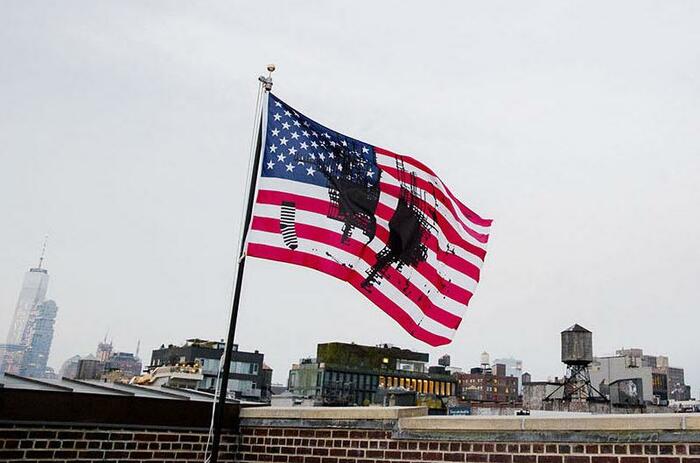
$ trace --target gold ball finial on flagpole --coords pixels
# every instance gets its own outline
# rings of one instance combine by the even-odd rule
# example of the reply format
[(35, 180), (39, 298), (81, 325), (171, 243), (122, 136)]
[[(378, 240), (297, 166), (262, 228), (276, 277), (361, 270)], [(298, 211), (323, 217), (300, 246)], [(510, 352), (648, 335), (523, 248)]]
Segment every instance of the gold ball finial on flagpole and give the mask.
[(272, 72), (276, 71), (276, 66), (273, 64), (267, 64), (268, 77), (260, 76), (258, 80), (262, 82), (263, 86), (266, 91), (271, 91), (273, 83), (271, 76)]

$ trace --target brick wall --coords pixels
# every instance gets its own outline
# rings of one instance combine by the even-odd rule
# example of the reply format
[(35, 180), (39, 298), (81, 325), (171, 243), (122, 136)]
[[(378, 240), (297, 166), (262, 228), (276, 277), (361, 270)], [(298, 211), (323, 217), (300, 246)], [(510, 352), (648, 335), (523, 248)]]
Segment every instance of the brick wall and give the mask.
[[(143, 461), (173, 461), (184, 462), (203, 461), (207, 437), (206, 431), (202, 430), (197, 431), (185, 430), (171, 431), (154, 429), (116, 428), (94, 427), (82, 425), (78, 426), (34, 426), (8, 425), (0, 428), (0, 462), (55, 461), (59, 462), (120, 461), (138, 462)], [(224, 436), (220, 462), (234, 462), (235, 436)]]
[(700, 444), (678, 443), (661, 444), (657, 443), (617, 443), (613, 444), (578, 442), (568, 443), (536, 442), (463, 442), (452, 440), (416, 440), (395, 438), (393, 431), (367, 429), (279, 428), (243, 427), (241, 441), (236, 459), (239, 463), (266, 461), (297, 463), (356, 463), (429, 461), (436, 462), (550, 463), (700, 463)]
[[(278, 409), (266, 407), (241, 409), (237, 435), (230, 430), (223, 435), (220, 462), (348, 463), (415, 462), (546, 463), (700, 463), (700, 415), (640, 415), (539, 418), (533, 417), (432, 417), (419, 407), (290, 408)], [(207, 427), (112, 425), (96, 424), (30, 425), (0, 421), (0, 462), (38, 461), (83, 462), (123, 461), (138, 462), (203, 462)]]

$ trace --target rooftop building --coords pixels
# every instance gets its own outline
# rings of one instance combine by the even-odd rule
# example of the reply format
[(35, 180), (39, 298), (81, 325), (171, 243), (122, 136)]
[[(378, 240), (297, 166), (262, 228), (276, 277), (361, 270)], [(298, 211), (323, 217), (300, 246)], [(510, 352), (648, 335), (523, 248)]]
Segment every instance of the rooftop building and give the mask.
[[(191, 365), (198, 363), (201, 367), (202, 378), (196, 389), (213, 392), (216, 388), (216, 382), (222, 356), (224, 352), (224, 342), (196, 339), (188, 339), (182, 346), (171, 345), (167, 346), (162, 345), (159, 349), (153, 349), (149, 371), (162, 366), (170, 366), (186, 364)], [(264, 354), (257, 351), (251, 352), (238, 351), (238, 346), (234, 345), (228, 385), (228, 392), (232, 397), (269, 402), (271, 393), (270, 389), (272, 370), (264, 366)]]
[(667, 405), (670, 399), (681, 401), (690, 400), (691, 396), (690, 387), (684, 384), (684, 369), (676, 367), (670, 367), (668, 357), (660, 356), (645, 355), (642, 349), (636, 348), (632, 349), (621, 349), (617, 351), (615, 356), (596, 357), (591, 366), (591, 381), (605, 389), (614, 381), (639, 379), (637, 386), (635, 382), (634, 392), (639, 398), (639, 403)]
[(292, 365), (288, 383), (289, 392), (298, 398), (313, 399), (316, 405), (367, 405), (377, 402), (379, 395), (384, 396), (385, 390), (391, 389), (397, 392), (411, 392), (418, 400), (427, 399), (436, 400), (438, 408), (442, 406), (441, 398), (454, 396), (456, 389), (456, 382), (445, 370), (444, 366), (428, 368), (429, 357), (427, 353), (420, 353), (388, 345), (370, 346), (333, 342), (318, 344), (316, 357), (303, 359), (297, 364)]
[(477, 402), (508, 403), (515, 403), (518, 399), (518, 377), (507, 375), (507, 370), (506, 365), (498, 363), (492, 368), (484, 368), (480, 367), (472, 368), (469, 373), (459, 372), (452, 375), (458, 381), (458, 396), (462, 401)]

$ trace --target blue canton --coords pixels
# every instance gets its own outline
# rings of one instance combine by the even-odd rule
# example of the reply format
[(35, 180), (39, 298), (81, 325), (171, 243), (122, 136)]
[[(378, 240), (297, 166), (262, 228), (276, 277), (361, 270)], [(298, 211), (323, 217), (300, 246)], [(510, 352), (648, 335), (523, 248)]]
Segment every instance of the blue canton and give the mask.
[(364, 189), (378, 189), (381, 172), (378, 167), (373, 146), (331, 130), (301, 114), (272, 94), (269, 95), (265, 144), (261, 172), (262, 177), (275, 177), (333, 188), (340, 182)]

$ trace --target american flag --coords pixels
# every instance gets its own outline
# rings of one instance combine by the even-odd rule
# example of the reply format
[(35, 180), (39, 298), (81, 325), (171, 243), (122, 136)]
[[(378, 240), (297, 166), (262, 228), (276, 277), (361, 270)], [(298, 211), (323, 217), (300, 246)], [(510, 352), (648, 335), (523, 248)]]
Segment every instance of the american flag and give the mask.
[(310, 267), (349, 283), (416, 338), (436, 347), (450, 343), (479, 280), (492, 220), (483, 218), (461, 203), (431, 169), (411, 157), (397, 154), (338, 133), (306, 117), (270, 93), (263, 112), (263, 142), (258, 189), (247, 239), (247, 255)]

